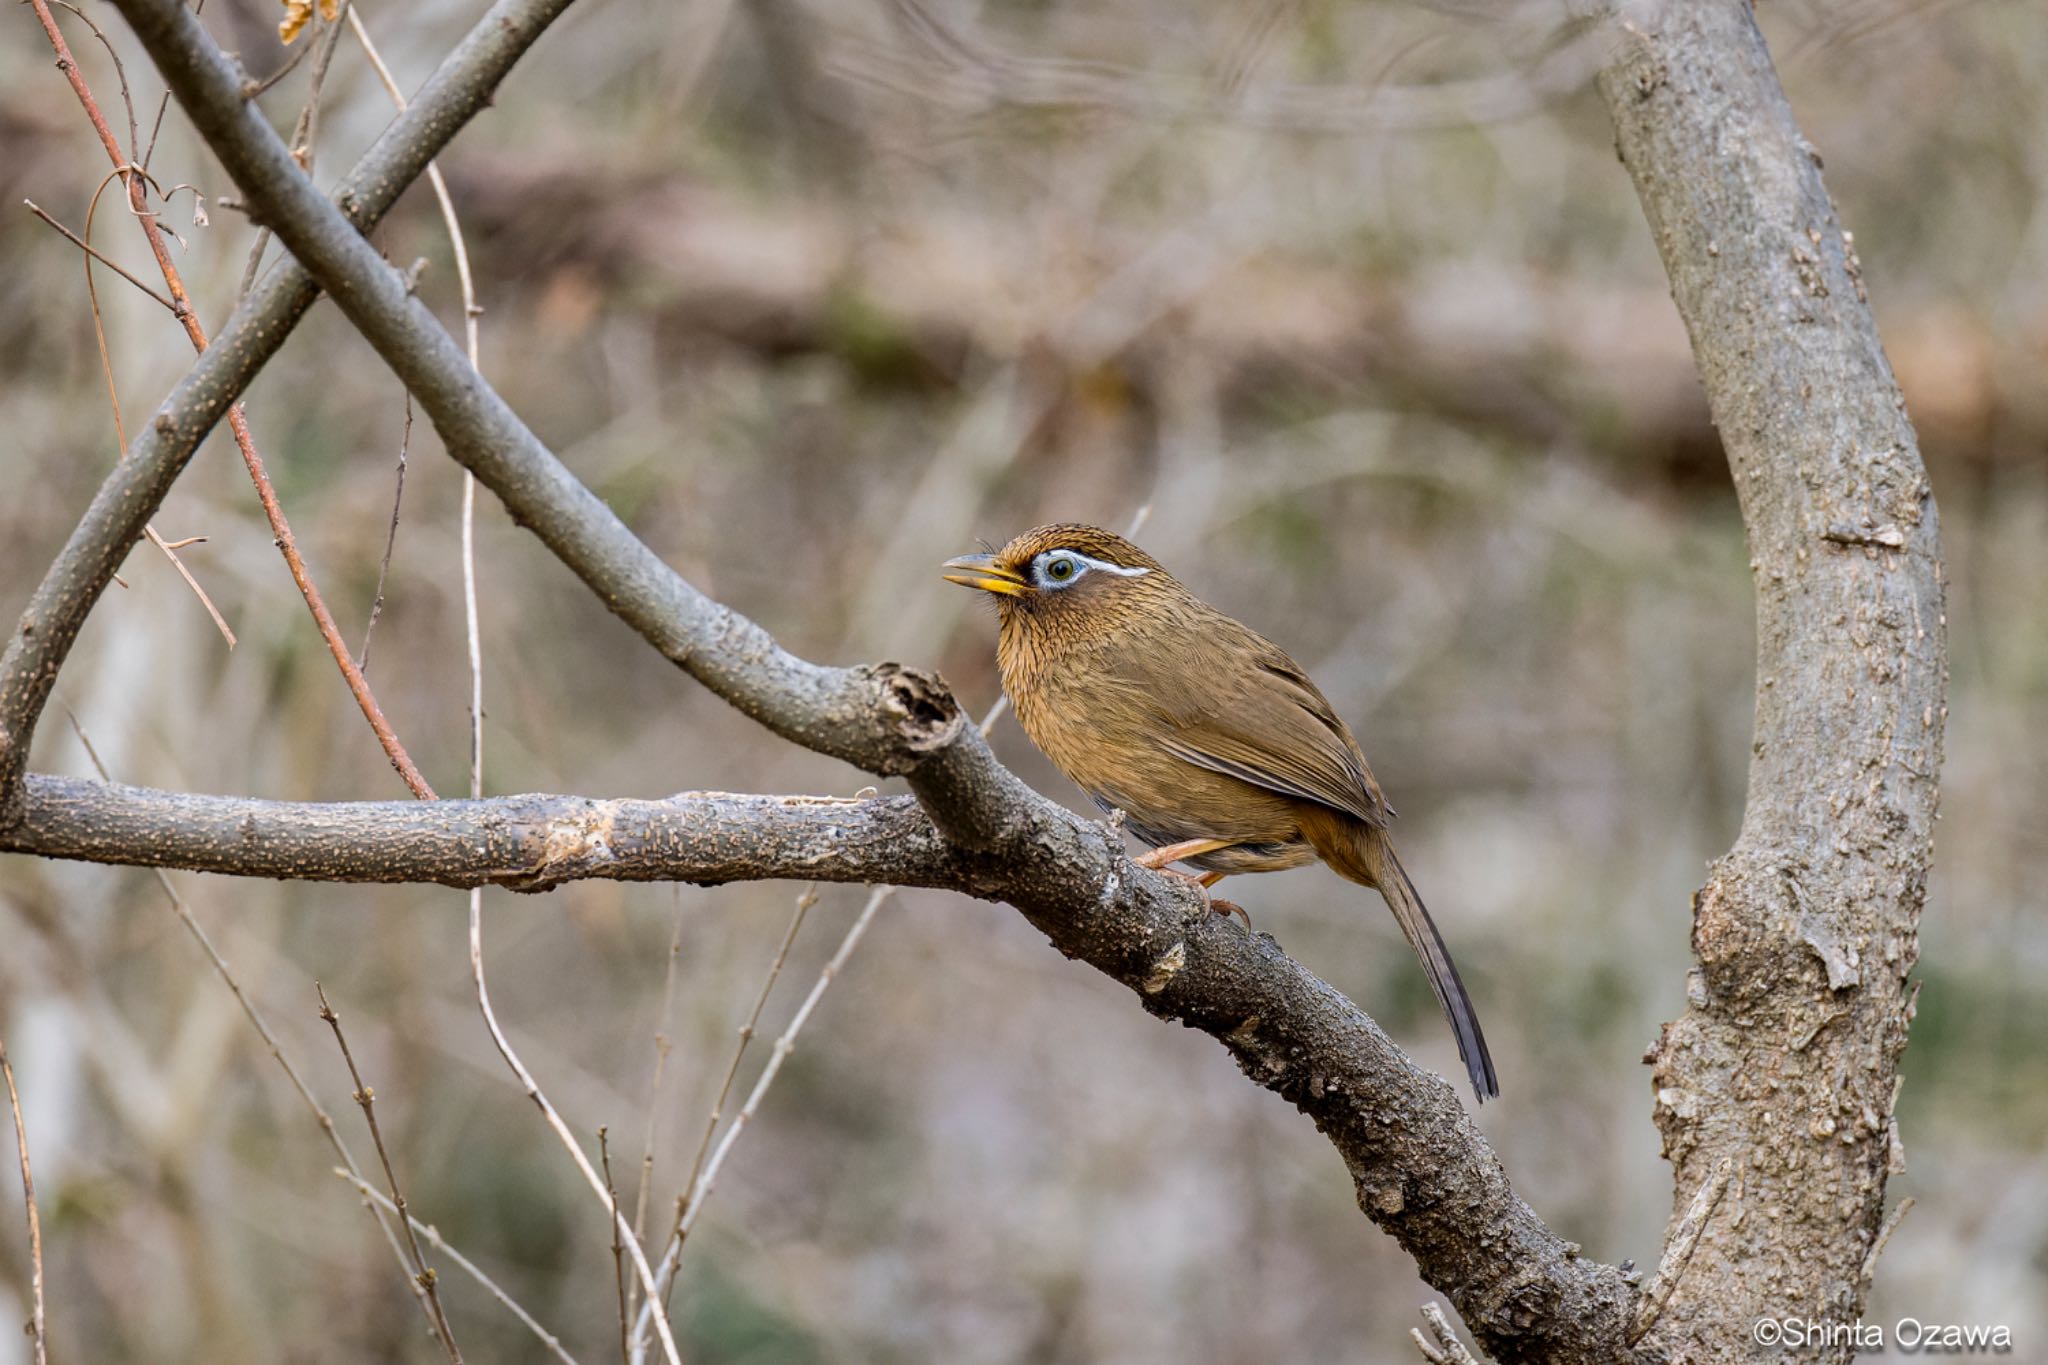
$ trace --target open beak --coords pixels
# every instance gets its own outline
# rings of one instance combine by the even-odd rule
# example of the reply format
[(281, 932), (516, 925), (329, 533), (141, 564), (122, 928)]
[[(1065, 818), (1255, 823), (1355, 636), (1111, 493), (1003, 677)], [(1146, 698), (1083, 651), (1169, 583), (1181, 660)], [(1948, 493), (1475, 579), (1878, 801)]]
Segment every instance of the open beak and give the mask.
[(1020, 596), (1028, 591), (1028, 585), (1019, 573), (997, 563), (993, 554), (974, 554), (955, 558), (942, 564), (945, 581), (1002, 596)]

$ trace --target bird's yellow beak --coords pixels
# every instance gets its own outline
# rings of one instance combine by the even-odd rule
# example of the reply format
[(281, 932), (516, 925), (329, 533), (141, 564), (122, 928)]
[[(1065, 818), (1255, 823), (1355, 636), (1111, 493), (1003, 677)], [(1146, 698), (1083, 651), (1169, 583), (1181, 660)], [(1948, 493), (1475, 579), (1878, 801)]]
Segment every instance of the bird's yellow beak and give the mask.
[(1021, 575), (998, 563), (993, 554), (977, 554), (957, 557), (940, 566), (946, 571), (943, 575), (948, 582), (1003, 596), (1020, 596), (1028, 590), (1028, 585)]

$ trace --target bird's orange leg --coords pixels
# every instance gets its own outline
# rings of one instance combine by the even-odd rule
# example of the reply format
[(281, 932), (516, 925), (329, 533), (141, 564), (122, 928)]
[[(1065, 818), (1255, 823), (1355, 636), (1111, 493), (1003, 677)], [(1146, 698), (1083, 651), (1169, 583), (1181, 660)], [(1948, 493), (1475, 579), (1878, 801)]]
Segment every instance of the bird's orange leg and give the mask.
[(1205, 902), (1219, 914), (1236, 914), (1250, 930), (1249, 916), (1243, 907), (1233, 902), (1210, 896), (1207, 891), (1228, 874), (1219, 870), (1199, 875), (1168, 866), (1172, 862), (1195, 857), (1232, 846), (1232, 841), (1212, 839), (1195, 839), (1151, 849), (1134, 859), (1139, 865), (1193, 882), (1203, 890)]
[(1232, 841), (1216, 839), (1193, 839), (1154, 848), (1139, 855), (1134, 859), (1139, 865), (1154, 870), (1165, 870), (1168, 864), (1227, 848), (1232, 846)]

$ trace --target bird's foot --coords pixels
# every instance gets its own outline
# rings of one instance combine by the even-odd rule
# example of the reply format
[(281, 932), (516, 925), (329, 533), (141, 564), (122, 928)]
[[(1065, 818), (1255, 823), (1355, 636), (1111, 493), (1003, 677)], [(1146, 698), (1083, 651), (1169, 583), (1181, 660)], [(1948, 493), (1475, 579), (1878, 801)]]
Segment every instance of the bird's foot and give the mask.
[[(1225, 874), (1218, 873), (1197, 874), (1169, 866), (1157, 866), (1152, 869), (1177, 879), (1191, 883), (1201, 892), (1205, 904), (1216, 913), (1227, 916), (1234, 915), (1241, 919), (1248, 931), (1252, 928), (1249, 916), (1243, 907), (1234, 902), (1213, 896), (1209, 888)], [(1140, 865), (1146, 865), (1143, 858), (1139, 858)]]
[(1234, 915), (1240, 919), (1249, 933), (1253, 928), (1247, 911), (1239, 904), (1222, 898), (1210, 896), (1208, 900), (1209, 907), (1217, 913), (1225, 916)]

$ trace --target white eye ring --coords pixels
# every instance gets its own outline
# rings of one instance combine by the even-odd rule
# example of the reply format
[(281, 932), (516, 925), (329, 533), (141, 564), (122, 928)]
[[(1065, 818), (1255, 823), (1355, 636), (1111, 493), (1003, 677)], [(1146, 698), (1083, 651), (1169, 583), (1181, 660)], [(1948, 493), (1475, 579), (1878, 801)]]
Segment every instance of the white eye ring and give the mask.
[[(1125, 577), (1136, 577), (1148, 574), (1151, 569), (1143, 567), (1130, 567), (1103, 560), (1069, 549), (1057, 549), (1043, 554), (1037, 561), (1036, 575), (1042, 586), (1055, 589), (1069, 586), (1090, 571), (1097, 570)], [(1055, 573), (1060, 569), (1067, 570), (1061, 573)]]

